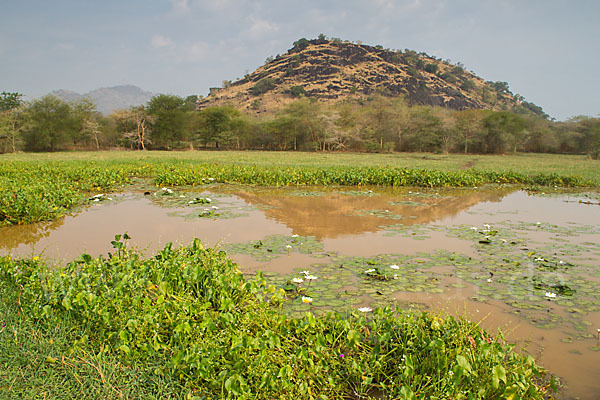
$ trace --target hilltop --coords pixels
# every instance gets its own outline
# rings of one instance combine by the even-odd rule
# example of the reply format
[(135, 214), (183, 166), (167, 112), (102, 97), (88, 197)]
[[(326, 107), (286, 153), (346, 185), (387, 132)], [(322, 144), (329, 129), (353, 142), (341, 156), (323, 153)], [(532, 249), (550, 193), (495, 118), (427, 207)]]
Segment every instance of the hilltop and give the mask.
[(117, 109), (122, 109), (140, 105), (147, 103), (155, 94), (150, 92), (145, 91), (138, 87), (133, 85), (121, 85), (119, 86), (99, 88), (84, 94), (80, 94), (76, 92), (67, 90), (61, 90), (53, 91), (51, 94), (67, 102), (71, 102), (80, 100), (84, 98), (88, 98), (96, 104), (97, 110), (106, 116)]
[(253, 113), (276, 111), (297, 98), (304, 96), (326, 102), (337, 102), (351, 99), (362, 101), (377, 94), (390, 97), (404, 96), (411, 105), (421, 105), (440, 106), (456, 110), (471, 109), (511, 110), (518, 109), (523, 112), (545, 115), (539, 107), (525, 101), (521, 96), (512, 94), (506, 82), (489, 82), (466, 70), (461, 63), (454, 64), (423, 53), (407, 50), (393, 50), (335, 39), (320, 38), (313, 40), (300, 39), (285, 54), (269, 59), (254, 72), (234, 82), (224, 81), (222, 88), (211, 88), (209, 96), (198, 103), (200, 109), (208, 106), (229, 104), (238, 109)]

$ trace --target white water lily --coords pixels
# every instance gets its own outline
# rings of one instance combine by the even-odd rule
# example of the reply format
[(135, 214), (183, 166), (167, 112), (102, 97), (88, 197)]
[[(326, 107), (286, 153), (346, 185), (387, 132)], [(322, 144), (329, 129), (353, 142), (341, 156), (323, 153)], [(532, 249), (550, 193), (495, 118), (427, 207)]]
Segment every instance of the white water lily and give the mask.
[(206, 196), (205, 200), (210, 203), (211, 202), (213, 201), (209, 198), (207, 197)]
[(305, 270), (303, 271), (300, 272), (300, 273), (306, 276), (306, 275), (310, 275), (311, 273), (311, 271)]
[(301, 278), (294, 278), (290, 281), (297, 284), (300, 284), (304, 282), (305, 281)]
[(305, 278), (307, 280), (316, 280), (317, 278), (316, 276), (310, 275), (306, 275)]
[(537, 223), (536, 221), (536, 225), (541, 225), (541, 222), (538, 221)]
[(377, 270), (372, 268), (370, 269), (369, 269), (363, 272), (366, 274), (368, 274), (376, 271)]
[(488, 224), (484, 224), (483, 227), (488, 230), (490, 229), (490, 225)]
[(181, 198), (185, 198), (186, 196), (182, 194), (183, 195), (178, 196)]
[(287, 250), (288, 249), (291, 249), (293, 247), (290, 245), (286, 245)]
[(305, 303), (312, 303), (313, 299), (310, 297), (306, 296), (302, 296), (302, 302)]
[(215, 210), (218, 210), (220, 208), (216, 206), (212, 206), (211, 208)]
[(469, 229), (474, 230), (478, 230), (478, 228), (474, 226), (473, 226)]
[(490, 278), (488, 278), (487, 281), (488, 283), (492, 283), (492, 279)]
[(357, 309), (359, 310), (357, 311), (364, 312), (371, 312), (373, 309), (369, 307), (361, 307)]
[(400, 268), (401, 267), (395, 264), (391, 264), (393, 265), (390, 265), (390, 268), (395, 270), (399, 270)]
[(540, 262), (544, 261), (544, 259), (540, 257), (538, 257), (533, 260), (536, 262)]
[(299, 237), (299, 235), (298, 234), (294, 234), (290, 237), (295, 238)]
[(557, 294), (552, 292), (546, 292), (545, 295), (546, 297), (551, 298), (556, 298), (557, 296)]

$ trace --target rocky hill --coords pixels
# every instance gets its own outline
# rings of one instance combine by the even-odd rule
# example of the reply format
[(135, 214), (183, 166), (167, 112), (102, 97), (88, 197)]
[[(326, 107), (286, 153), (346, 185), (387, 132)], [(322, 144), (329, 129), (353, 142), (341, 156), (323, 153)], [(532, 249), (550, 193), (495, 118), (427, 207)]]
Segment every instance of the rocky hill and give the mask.
[(505, 82), (488, 82), (468, 71), (460, 64), (455, 65), (423, 53), (384, 49), (380, 46), (372, 46), (344, 41), (321, 39), (312, 40), (300, 39), (286, 54), (270, 59), (255, 71), (232, 83), (225, 81), (222, 88), (212, 88), (209, 95), (197, 104), (199, 109), (213, 105), (228, 104), (251, 113), (260, 113), (274, 111), (303, 96), (329, 102), (336, 102), (349, 99), (364, 100), (377, 94), (393, 97), (404, 96), (410, 104), (440, 106), (458, 110), (470, 108), (485, 109), (512, 109), (519, 106), (533, 113), (544, 113), (541, 109), (533, 104), (525, 102), (521, 96), (513, 95)]
[(128, 108), (132, 106), (136, 106), (145, 104), (156, 94), (145, 91), (136, 86), (130, 85), (122, 85), (111, 87), (99, 88), (84, 94), (80, 94), (72, 91), (64, 90), (58, 90), (51, 93), (65, 101), (70, 102), (77, 101), (83, 98), (88, 98), (96, 104), (98, 111), (106, 115), (118, 109)]

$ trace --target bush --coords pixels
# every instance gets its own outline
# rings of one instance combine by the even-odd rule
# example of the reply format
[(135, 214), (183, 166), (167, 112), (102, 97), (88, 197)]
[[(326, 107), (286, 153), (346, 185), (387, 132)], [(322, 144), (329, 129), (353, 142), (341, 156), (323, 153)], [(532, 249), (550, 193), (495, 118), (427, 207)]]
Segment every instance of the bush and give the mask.
[(270, 78), (263, 78), (255, 85), (250, 89), (252, 94), (256, 96), (265, 93), (270, 90), (274, 89), (276, 85), (274, 79)]

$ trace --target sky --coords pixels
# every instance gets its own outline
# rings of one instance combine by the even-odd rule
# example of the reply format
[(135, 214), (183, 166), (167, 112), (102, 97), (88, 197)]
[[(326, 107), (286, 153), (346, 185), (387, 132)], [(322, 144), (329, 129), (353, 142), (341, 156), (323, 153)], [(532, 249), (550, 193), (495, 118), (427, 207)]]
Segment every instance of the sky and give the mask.
[(0, 11), (0, 91), (23, 93), (29, 101), (61, 88), (83, 93), (102, 87), (130, 84), (151, 92), (180, 95), (207, 95), (210, 87), (222, 86), (222, 80), (236, 80), (263, 64), (267, 57), (285, 53), (298, 38), (316, 38), (319, 34), (394, 49), (411, 49), (460, 63), (486, 80), (508, 82), (511, 90), (543, 108), (552, 117), (562, 121), (576, 115), (599, 116), (600, 109), (600, 0), (590, 0), (251, 0), (2, 0)]

